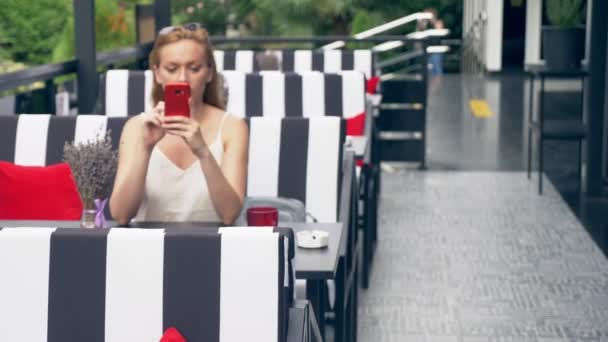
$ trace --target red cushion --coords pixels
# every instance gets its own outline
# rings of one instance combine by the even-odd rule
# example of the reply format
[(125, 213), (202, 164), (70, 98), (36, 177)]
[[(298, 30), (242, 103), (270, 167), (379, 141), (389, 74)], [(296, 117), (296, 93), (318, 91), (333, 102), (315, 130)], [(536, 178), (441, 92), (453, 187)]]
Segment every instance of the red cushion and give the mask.
[(165, 332), (162, 337), (161, 336), (160, 342), (186, 342), (186, 340), (185, 339), (177, 329), (173, 327), (169, 327)]
[(366, 87), (366, 89), (367, 93), (372, 94), (378, 93), (377, 92), (377, 88), (380, 81), (380, 77), (378, 76), (374, 76), (367, 80)]
[(68, 164), (64, 163), (44, 167), (36, 166), (21, 166), (0, 160), (0, 219), (11, 220), (79, 220), (82, 214), (82, 205), (78, 191)]
[(360, 136), (364, 135), (366, 113), (364, 112), (353, 117), (346, 119), (346, 134), (349, 136)]

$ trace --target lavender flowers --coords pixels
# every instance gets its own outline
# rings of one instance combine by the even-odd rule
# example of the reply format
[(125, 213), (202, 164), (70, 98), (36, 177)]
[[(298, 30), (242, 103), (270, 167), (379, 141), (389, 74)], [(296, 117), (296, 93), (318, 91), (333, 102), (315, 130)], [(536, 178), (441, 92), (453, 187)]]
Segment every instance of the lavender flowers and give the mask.
[(64, 146), (64, 161), (69, 164), (77, 186), (84, 208), (94, 208), (94, 199), (104, 199), (109, 198), (116, 171), (118, 155), (117, 151), (112, 151), (112, 140), (109, 131), (102, 137), (98, 134), (95, 139), (82, 143), (75, 144), (66, 142)]

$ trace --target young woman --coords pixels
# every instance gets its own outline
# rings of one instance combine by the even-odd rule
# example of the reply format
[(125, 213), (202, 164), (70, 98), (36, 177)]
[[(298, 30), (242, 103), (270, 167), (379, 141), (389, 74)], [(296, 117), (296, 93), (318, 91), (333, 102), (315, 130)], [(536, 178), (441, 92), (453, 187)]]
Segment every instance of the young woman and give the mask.
[[(129, 120), (123, 129), (119, 149), (119, 161), (113, 192), (110, 199), (110, 209), (113, 217), (121, 224), (126, 224), (134, 218), (138, 221), (220, 221), (225, 224), (231, 224), (241, 211), (245, 191), (248, 154), (248, 128), (244, 121), (226, 113), (221, 82), (217, 72), (207, 31), (194, 23), (182, 26), (168, 27), (160, 31), (149, 57), (149, 63), (154, 73), (153, 99), (156, 107), (150, 112), (139, 115)], [(186, 82), (191, 86), (190, 108), (191, 118), (180, 116), (164, 116), (163, 86), (170, 82)]]

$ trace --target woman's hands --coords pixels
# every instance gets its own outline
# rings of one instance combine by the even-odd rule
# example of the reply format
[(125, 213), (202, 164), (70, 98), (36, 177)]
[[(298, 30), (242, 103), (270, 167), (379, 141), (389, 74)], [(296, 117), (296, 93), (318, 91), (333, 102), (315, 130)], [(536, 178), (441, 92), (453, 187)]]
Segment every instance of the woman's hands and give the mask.
[(172, 135), (179, 136), (188, 144), (192, 151), (199, 159), (203, 159), (207, 156), (208, 152), (207, 146), (203, 137), (200, 126), (196, 121), (191, 118), (182, 116), (164, 116), (162, 119), (162, 128), (165, 129), (166, 133)]
[(143, 113), (140, 115), (142, 126), (142, 134), (143, 142), (146, 147), (151, 150), (165, 135), (165, 131), (162, 126), (162, 119), (164, 116), (164, 102), (160, 101), (151, 112), (147, 113)]
[(173, 135), (181, 137), (184, 141), (191, 149), (194, 154), (201, 159), (207, 156), (208, 150), (199, 125), (196, 121), (188, 117), (180, 116), (164, 116), (164, 102), (160, 101), (157, 105), (151, 112), (142, 114), (141, 117), (144, 145), (150, 150), (167, 134)]

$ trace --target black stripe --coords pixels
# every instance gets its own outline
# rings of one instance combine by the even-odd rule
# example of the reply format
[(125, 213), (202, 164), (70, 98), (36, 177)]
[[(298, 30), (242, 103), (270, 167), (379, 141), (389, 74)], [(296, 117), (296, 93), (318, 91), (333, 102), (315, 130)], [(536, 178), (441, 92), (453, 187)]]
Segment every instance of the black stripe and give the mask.
[(107, 115), (105, 106), (106, 94), (106, 78), (105, 74), (100, 74), (99, 79), (100, 77), (99, 83), (98, 98), (97, 103), (98, 101), (97, 113), (103, 114)]
[(127, 104), (127, 114), (129, 115), (138, 114), (145, 111), (145, 71), (129, 71), (128, 81)]
[(163, 331), (172, 326), (177, 327), (187, 341), (219, 341), (220, 322), (221, 238), (221, 234), (199, 231), (167, 231), (165, 236), (164, 255), (163, 324)]
[(302, 79), (301, 75), (292, 73), (286, 73), (285, 76), (285, 110), (286, 116), (303, 117), (303, 103)]
[(370, 75), (373, 77), (374, 76), (376, 76), (376, 60), (375, 55), (372, 51), (371, 56), (371, 71)]
[(307, 163), (309, 128), (309, 120), (301, 118), (283, 118), (281, 125), (280, 151), (279, 164), (278, 196), (283, 197), (300, 199), (306, 205), (306, 191)]
[(324, 55), (323, 51), (313, 51), (312, 54), (312, 70), (315, 71), (324, 71)]
[(341, 70), (354, 70), (354, 52), (351, 50), (342, 50), (341, 53)]
[(106, 250), (108, 230), (57, 229), (51, 236), (49, 279), (48, 319), (48, 341), (96, 341), (103, 342), (105, 330), (105, 295), (106, 273)]
[(284, 279), (286, 270), (284, 266), (285, 264), (285, 246), (284, 241), (285, 237), (283, 235), (279, 235), (278, 244), (279, 261), (278, 284), (277, 288), (278, 290), (278, 331), (279, 341), (283, 341), (285, 339), (288, 314), (289, 309), (287, 305), (286, 295), (288, 294), (285, 288)]
[(15, 156), (16, 138), (18, 119), (18, 115), (6, 115), (8, 116), (0, 115), (0, 135), (1, 139), (0, 148), (0, 160), (11, 162), (14, 162)]
[[(342, 203), (340, 198), (342, 191), (341, 187), (342, 187), (343, 170), (342, 163), (344, 156), (343, 157), (344, 150), (344, 146), (346, 134), (346, 120), (341, 118), (340, 123), (340, 133), (339, 142), (338, 147), (339, 145), (338, 168), (337, 183), (338, 187), (337, 191), (338, 199), (338, 203)], [(340, 218), (340, 204), (336, 208), (336, 217)]]
[(295, 58), (294, 51), (292, 50), (286, 50), (282, 51), (282, 59), (281, 70), (284, 72), (290, 72), (294, 71)]
[(245, 92), (246, 96), (245, 111), (245, 115), (249, 117), (254, 116), (263, 116), (263, 80), (261, 75), (255, 74), (247, 73), (245, 77)]
[(334, 116), (342, 116), (343, 112), (342, 99), (342, 77), (338, 74), (324, 74), (325, 90), (325, 115)]
[(107, 120), (107, 131), (110, 131), (110, 135), (112, 142), (112, 149), (117, 151), (120, 141), (121, 134), (126, 121), (131, 118), (123, 117), (109, 117)]
[(63, 155), (65, 142), (74, 143), (76, 124), (76, 117), (72, 116), (68, 117), (63, 117), (51, 116), (49, 123), (46, 147), (46, 165), (50, 165), (64, 161), (63, 160)]
[(236, 52), (234, 51), (224, 51), (224, 59), (223, 70), (235, 70), (236, 68)]
[(260, 58), (264, 58), (260, 55), (264, 55), (266, 53), (262, 51), (254, 51), (253, 54), (252, 59), (253, 57), (252, 65), (253, 69), (252, 70), (253, 72), (257, 72), (261, 70), (260, 63)]

